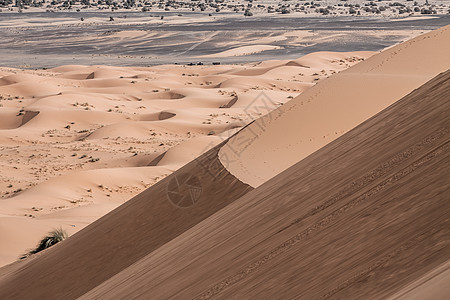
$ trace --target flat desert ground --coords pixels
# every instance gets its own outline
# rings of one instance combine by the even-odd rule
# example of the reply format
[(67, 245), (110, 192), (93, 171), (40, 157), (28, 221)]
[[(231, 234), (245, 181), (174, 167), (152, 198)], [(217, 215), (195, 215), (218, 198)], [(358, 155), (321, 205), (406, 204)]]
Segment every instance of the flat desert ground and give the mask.
[[(1, 59), (0, 79), (0, 231), (0, 293), (0, 298), (13, 299), (83, 299), (143, 298), (253, 298), (375, 298), (444, 297), (450, 294), (443, 284), (448, 276), (448, 225), (445, 220), (449, 207), (445, 199), (448, 122), (450, 26), (442, 26), (447, 16), (436, 16), (404, 28), (358, 31), (337, 28), (282, 30), (267, 36), (268, 28), (251, 29), (239, 38), (222, 39), (230, 23), (222, 18), (214, 35), (193, 35), (182, 51), (177, 43), (177, 23), (168, 18), (168, 31), (146, 30), (137, 23), (123, 24), (100, 39), (97, 34), (109, 26), (93, 19), (95, 37), (67, 36), (52, 47), (37, 38), (28, 40), (31, 49), (49, 49), (41, 54), (20, 50), (15, 65), (9, 56)], [(48, 232), (57, 227), (68, 231), (70, 238), (43, 252), (18, 262), (18, 257), (34, 246)], [(23, 36), (27, 25), (33, 33), (45, 32), (41, 25), (31, 25), (33, 18), (11, 18), (10, 23), (0, 19), (1, 34), (13, 39), (12, 28), (17, 27), (17, 36)], [(139, 49), (167, 41), (154, 55), (159, 58), (120, 53), (128, 48)], [(54, 19), (47, 26), (61, 35), (70, 26), (79, 27), (78, 21)], [(64, 45), (71, 49), (85, 43), (79, 55), (63, 55)], [(92, 55), (91, 41), (98, 51), (119, 48), (110, 55)], [(25, 41), (19, 37), (7, 51), (23, 47)], [(419, 29), (430, 19), (436, 28)], [(186, 32), (192, 32), (194, 23), (186, 21)], [(391, 22), (417, 22), (412, 19)], [(174, 55), (166, 54), (173, 47)]]

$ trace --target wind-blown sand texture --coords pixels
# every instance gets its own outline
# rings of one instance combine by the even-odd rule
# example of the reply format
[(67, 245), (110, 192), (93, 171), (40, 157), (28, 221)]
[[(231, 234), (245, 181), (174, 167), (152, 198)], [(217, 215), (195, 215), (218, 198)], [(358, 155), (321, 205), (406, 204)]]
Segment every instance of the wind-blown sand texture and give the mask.
[[(53, 228), (61, 226), (72, 234), (139, 193), (227, 138), (247, 123), (280, 106), (323, 79), (371, 56), (374, 52), (328, 53), (309, 55), (310, 64), (300, 65), (288, 60), (281, 60), (241, 65), (197, 66), (160, 66), (148, 68), (137, 68), (69, 65), (47, 70), (27, 70), (0, 68), (0, 187), (0, 235), (6, 242), (0, 244), (0, 266), (12, 262), (28, 249), (34, 247), (40, 238)], [(268, 104), (265, 111), (255, 110), (261, 100)]]
[[(449, 128), (448, 118), (450, 90), (450, 71), (447, 71), (342, 136), (291, 167), (254, 190), (234, 178), (217, 160), (217, 151), (224, 145), (219, 145), (72, 237), (35, 257), (0, 270), (0, 298), (43, 298), (86, 299), (151, 298), (159, 299), (178, 298), (208, 299), (214, 296), (225, 299), (256, 297), (305, 298), (387, 298), (434, 269), (441, 268), (450, 258), (448, 248), (450, 229), (448, 222), (449, 207), (446, 195)], [(200, 178), (203, 190), (198, 196), (194, 205), (177, 209), (163, 194), (171, 185), (171, 181), (187, 173)]]
[[(450, 70), (369, 120), (228, 206), (120, 273), (85, 295), (81, 299), (101, 299), (146, 297), (187, 299), (277, 298), (323, 299), (327, 298), (352, 299), (376, 299), (385, 298), (431, 270), (448, 269), (450, 233), (448, 198), (445, 194), (447, 183), (450, 131), (447, 114), (450, 109)], [(441, 282), (427, 296), (438, 295), (441, 289), (448, 292), (445, 282)]]
[[(450, 25), (425, 34), (386, 50), (306, 91), (282, 107), (257, 120), (228, 141), (219, 153), (221, 161), (231, 173), (245, 183), (256, 187), (335, 139), (440, 73), (450, 68)], [(291, 63), (299, 65), (309, 64), (309, 57), (303, 57)]]

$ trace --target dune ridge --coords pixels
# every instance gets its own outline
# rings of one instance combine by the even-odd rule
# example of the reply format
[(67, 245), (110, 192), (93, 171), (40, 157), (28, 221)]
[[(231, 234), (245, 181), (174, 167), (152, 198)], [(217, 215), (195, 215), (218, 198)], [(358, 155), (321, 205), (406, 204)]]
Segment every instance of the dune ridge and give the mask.
[[(290, 166), (343, 134), (355, 126), (393, 103), (438, 74), (450, 68), (450, 57), (446, 54), (450, 52), (450, 25), (422, 35), (388, 49), (326, 80), (320, 82), (291, 101), (254, 122), (238, 135), (229, 140), (219, 153), (221, 161), (231, 173), (244, 182), (255, 188)], [(294, 61), (299, 65), (315, 65), (308, 62), (310, 57), (306, 56)], [(317, 53), (314, 62), (319, 62), (320, 53)], [(264, 103), (259, 108), (264, 111)], [(277, 134), (282, 129), (283, 135)]]

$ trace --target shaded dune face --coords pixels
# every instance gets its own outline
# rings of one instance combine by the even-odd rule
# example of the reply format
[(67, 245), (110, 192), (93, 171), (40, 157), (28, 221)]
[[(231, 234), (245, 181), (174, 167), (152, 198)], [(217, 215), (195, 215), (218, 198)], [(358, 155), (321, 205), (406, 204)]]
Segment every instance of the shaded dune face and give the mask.
[(243, 184), (230, 175), (220, 163), (217, 156), (220, 145), (185, 166), (155, 185), (57, 246), (50, 249), (35, 259), (20, 262), (20, 272), (26, 277), (20, 278), (12, 274), (0, 279), (0, 298), (5, 299), (17, 298), (39, 299), (75, 299), (153, 251), (204, 219), (216, 212), (253, 188)]
[(153, 113), (140, 115), (137, 117), (135, 117), (136, 120), (143, 121), (157, 121), (166, 120), (176, 116), (176, 114), (168, 111), (160, 111), (162, 112), (157, 112)]
[(25, 112), (22, 119), (21, 123), (19, 127), (22, 126), (27, 123), (39, 114), (39, 111), (25, 111)]
[[(147, 298), (164, 299), (249, 299), (326, 299), (383, 299), (395, 294), (404, 287), (433, 270), (442, 268), (450, 258), (448, 248), (450, 232), (447, 186), (450, 132), (448, 117), (450, 90), (450, 71), (447, 71), (357, 127), (224, 208), (83, 296), (81, 299)], [(434, 298), (431, 290), (428, 298)]]
[[(4, 117), (0, 123), (0, 130), (11, 129), (15, 129), (20, 127), (24, 125), (30, 121), (38, 115), (39, 115), (40, 111), (23, 111), (16, 115), (14, 114), (8, 113), (8, 112), (3, 115), (5, 116), (0, 116), (0, 118)], [(21, 118), (17, 118), (20, 117), (21, 115)]]

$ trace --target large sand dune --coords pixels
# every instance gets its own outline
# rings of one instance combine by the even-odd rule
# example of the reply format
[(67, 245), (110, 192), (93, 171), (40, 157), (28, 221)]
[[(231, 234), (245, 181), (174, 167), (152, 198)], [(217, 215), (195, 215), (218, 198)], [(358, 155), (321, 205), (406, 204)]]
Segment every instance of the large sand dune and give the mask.
[[(298, 161), (304, 158), (396, 101), (438, 74), (450, 68), (450, 25), (413, 39), (386, 50), (345, 71), (318, 84), (300, 95), (285, 105), (254, 122), (228, 141), (220, 151), (220, 159), (230, 172), (242, 181), (252, 186), (257, 187)], [(313, 54), (294, 61), (288, 65), (309, 66), (316, 67), (315, 63), (320, 63), (320, 54)], [(263, 103), (258, 108), (267, 112)]]
[[(81, 299), (143, 298), (208, 299), (213, 297), (223, 299), (251, 298), (286, 299), (294, 298), (303, 299), (378, 299), (410, 293), (408, 299), (421, 294), (424, 300), (449, 295), (445, 280), (448, 272), (450, 230), (448, 216), (450, 210), (446, 194), (448, 169), (450, 130), (448, 119), (450, 90), (450, 71), (447, 71), (359, 126), (244, 196), (83, 296)], [(430, 290), (423, 286), (427, 279), (436, 277)]]
[(218, 160), (219, 145), (72, 237), (39, 255), (0, 270), (0, 297), (9, 299), (76, 298), (88, 299), (147, 298), (207, 299), (216, 296), (224, 299), (237, 298), (385, 298), (402, 291), (428, 274), (444, 267), (448, 260), (449, 210), (446, 194), (448, 163), (449, 122), (450, 71), (447, 71), (352, 130), (291, 167), (254, 190), (231, 175)]
[(281, 60), (239, 65), (195, 66), (157, 66), (152, 68), (68, 65), (46, 70), (27, 70), (0, 68), (0, 195), (0, 235), (6, 242), (0, 244), (0, 266), (12, 262), (28, 249), (34, 247), (40, 238), (53, 228), (61, 226), (72, 234), (136, 195), (201, 154), (223, 141), (252, 120), (260, 117), (261, 112), (255, 110), (262, 92), (273, 100), (266, 109), (273, 110), (333, 73), (341, 71), (374, 54), (372, 51), (349, 53), (325, 53), (320, 58), (310, 60), (311, 66), (301, 66), (288, 60)]

